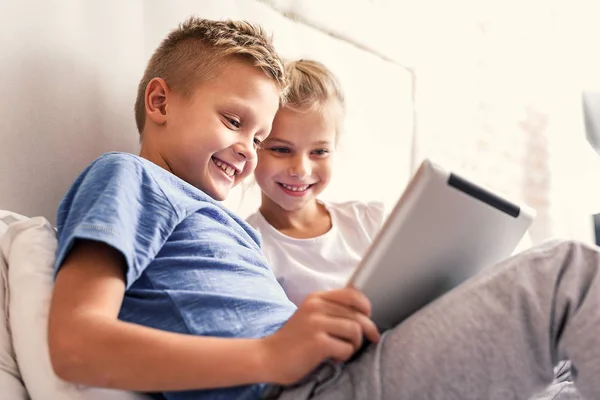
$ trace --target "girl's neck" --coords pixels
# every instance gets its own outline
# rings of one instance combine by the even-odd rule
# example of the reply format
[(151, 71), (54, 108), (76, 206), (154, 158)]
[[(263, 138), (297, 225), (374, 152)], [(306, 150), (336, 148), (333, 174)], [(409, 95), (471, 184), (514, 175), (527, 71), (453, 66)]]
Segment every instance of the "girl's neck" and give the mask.
[(331, 216), (323, 204), (316, 201), (306, 205), (302, 210), (288, 211), (282, 208), (270, 199), (263, 195), (262, 203), (260, 208), (260, 212), (267, 222), (281, 233), (294, 238), (302, 239), (318, 237), (328, 232), (332, 226)]

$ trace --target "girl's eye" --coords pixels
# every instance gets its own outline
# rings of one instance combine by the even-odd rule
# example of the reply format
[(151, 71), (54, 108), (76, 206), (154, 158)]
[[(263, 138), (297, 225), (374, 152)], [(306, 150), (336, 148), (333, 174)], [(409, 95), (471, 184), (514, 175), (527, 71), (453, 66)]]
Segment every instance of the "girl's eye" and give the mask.
[(290, 153), (290, 149), (285, 147), (273, 147), (269, 149), (275, 153), (284, 154)]
[(320, 149), (313, 151), (313, 155), (314, 154), (318, 156), (324, 156), (328, 154), (329, 154), (329, 150), (325, 149)]
[(254, 144), (256, 148), (260, 148), (262, 144), (262, 141), (258, 138), (254, 138)]

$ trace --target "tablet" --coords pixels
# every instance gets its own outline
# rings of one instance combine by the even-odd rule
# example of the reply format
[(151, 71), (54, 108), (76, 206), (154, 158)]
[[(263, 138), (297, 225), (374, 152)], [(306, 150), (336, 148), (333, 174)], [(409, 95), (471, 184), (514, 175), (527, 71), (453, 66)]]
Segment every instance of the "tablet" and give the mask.
[(532, 209), (509, 201), (497, 194), (448, 171), (426, 159), (422, 163), (412, 178), (372, 244), (350, 278), (348, 284), (362, 291), (372, 302), (372, 319), (381, 331), (390, 329), (427, 304), (463, 282), (483, 269), (492, 266), (511, 255), (531, 224), (535, 214)]

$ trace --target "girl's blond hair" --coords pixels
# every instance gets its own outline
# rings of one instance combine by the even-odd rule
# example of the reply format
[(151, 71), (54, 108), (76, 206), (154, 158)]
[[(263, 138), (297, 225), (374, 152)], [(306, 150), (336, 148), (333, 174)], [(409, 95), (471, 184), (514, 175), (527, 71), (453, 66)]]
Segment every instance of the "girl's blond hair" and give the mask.
[(294, 61), (287, 61), (285, 64), (285, 72), (287, 76), (288, 86), (285, 107), (298, 112), (304, 112), (312, 110), (317, 110), (323, 112), (332, 112), (336, 119), (336, 124), (338, 128), (338, 133), (341, 129), (345, 110), (345, 98), (339, 82), (334, 74), (323, 64), (313, 60), (302, 59)]

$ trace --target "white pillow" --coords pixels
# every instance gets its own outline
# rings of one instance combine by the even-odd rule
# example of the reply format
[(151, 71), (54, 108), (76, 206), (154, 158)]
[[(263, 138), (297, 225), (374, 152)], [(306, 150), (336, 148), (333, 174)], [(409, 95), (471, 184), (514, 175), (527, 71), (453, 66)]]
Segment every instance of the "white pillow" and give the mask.
[(57, 244), (55, 231), (48, 221), (41, 217), (35, 217), (28, 220), (12, 223), (0, 243), (9, 267), (8, 275), (10, 290), (10, 325), (13, 336), (13, 344), (23, 380), (32, 400), (136, 400), (149, 399), (146, 396), (129, 392), (78, 386), (60, 380), (54, 373), (50, 362), (47, 341), (47, 321), (53, 282), (53, 266)]
[[(22, 382), (16, 361), (9, 327), (8, 300), (9, 298), (7, 268), (4, 258), (0, 251), (0, 392), (3, 398), (17, 400), (27, 399), (27, 392)], [(8, 227), (8, 222), (12, 222), (17, 219), (7, 212), (0, 210), (0, 237), (1, 239)]]

